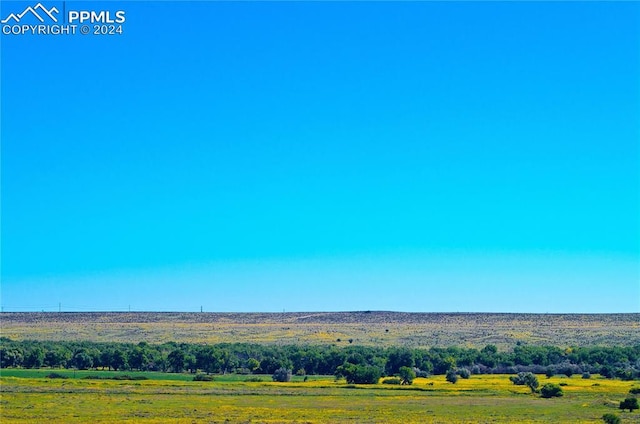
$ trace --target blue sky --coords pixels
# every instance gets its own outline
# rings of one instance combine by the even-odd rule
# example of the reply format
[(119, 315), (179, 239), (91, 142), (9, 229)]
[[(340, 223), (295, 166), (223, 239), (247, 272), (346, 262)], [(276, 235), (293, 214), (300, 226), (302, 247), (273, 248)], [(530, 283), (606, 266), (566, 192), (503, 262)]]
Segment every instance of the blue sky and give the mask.
[[(361, 310), (521, 312), (640, 312), (640, 3), (589, 2), (224, 2), (66, 2), (66, 9), (126, 11), (123, 35), (1, 35), (1, 305), (6, 310), (71, 310), (169, 310), (248, 311)], [(33, 3), (3, 2), (0, 11), (3, 18)], [(44, 6), (61, 8), (61, 2), (43, 2)]]

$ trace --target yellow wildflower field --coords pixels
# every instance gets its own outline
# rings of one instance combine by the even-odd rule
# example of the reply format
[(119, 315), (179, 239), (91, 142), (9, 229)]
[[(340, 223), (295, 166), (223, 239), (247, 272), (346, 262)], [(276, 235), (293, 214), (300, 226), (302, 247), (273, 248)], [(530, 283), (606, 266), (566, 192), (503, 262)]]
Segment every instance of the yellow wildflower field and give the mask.
[(443, 376), (416, 379), (412, 386), (368, 385), (350, 385), (329, 378), (300, 383), (246, 382), (200, 382), (159, 380), (127, 381), (1, 377), (1, 423), (307, 423), (586, 423), (601, 423), (602, 414), (615, 413), (622, 417), (624, 423), (640, 423), (640, 413), (621, 412), (616, 407), (635, 383), (597, 378), (590, 379), (538, 376), (541, 385), (549, 382), (563, 385), (564, 397), (545, 400), (523, 386), (514, 386), (506, 375), (474, 375), (469, 379), (461, 379), (455, 384), (447, 383)]

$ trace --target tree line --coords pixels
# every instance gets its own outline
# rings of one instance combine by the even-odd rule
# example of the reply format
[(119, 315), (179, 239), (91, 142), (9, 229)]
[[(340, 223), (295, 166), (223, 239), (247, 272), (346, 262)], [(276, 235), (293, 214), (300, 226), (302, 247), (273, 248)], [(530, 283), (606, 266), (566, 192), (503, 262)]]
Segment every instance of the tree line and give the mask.
[(14, 341), (8, 338), (0, 338), (0, 367), (97, 369), (177, 372), (272, 374), (280, 368), (301, 375), (329, 375), (346, 376), (363, 374), (389, 376), (399, 375), (401, 368), (411, 368), (417, 375), (444, 374), (451, 370), (472, 374), (532, 372), (538, 374), (600, 374), (608, 378), (640, 379), (640, 346), (626, 347), (577, 347), (537, 346), (521, 344), (508, 351), (500, 351), (492, 344), (479, 349), (455, 347), (422, 349), (418, 348), (357, 346), (339, 347), (332, 345), (288, 345), (280, 346), (237, 343), (216, 344), (212, 345), (170, 342), (162, 344), (136, 343), (113, 343), (58, 341)]

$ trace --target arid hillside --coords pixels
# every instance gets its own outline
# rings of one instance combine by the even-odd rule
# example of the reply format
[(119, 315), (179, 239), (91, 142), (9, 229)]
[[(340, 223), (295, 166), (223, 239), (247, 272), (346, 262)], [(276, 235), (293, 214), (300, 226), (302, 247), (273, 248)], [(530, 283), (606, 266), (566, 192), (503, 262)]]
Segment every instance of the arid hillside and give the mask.
[(170, 341), (201, 343), (244, 342), (250, 343), (273, 344), (400, 345), (413, 347), (451, 346), (480, 347), (491, 343), (505, 349), (518, 343), (565, 346), (617, 345), (624, 346), (640, 344), (640, 314), (514, 314), (480, 313), (407, 313), (376, 311), (359, 312), (293, 313), (157, 313), (153, 312), (105, 313), (0, 313), (1, 336), (17, 340), (76, 340), (161, 343)]

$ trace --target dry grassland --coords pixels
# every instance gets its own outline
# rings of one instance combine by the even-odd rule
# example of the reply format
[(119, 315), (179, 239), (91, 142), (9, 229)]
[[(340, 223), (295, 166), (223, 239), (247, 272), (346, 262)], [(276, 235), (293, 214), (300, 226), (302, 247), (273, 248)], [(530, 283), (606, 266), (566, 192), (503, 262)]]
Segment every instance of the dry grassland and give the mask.
[(512, 347), (517, 341), (535, 345), (628, 346), (640, 344), (640, 314), (525, 314), (455, 313), (403, 313), (374, 311), (370, 312), (306, 313), (0, 313), (1, 336), (19, 340), (85, 340), (103, 342), (139, 342), (160, 343), (169, 341), (199, 343), (241, 342), (267, 344), (326, 344), (347, 345), (351, 344), (384, 346), (399, 345), (410, 347), (445, 347), (454, 345), (464, 347), (481, 347), (491, 343), (503, 348)]

